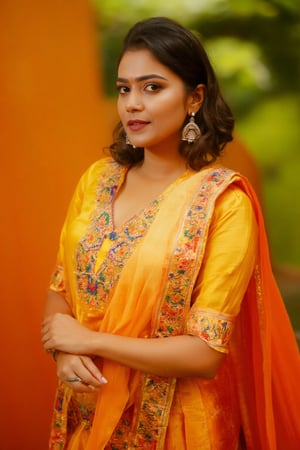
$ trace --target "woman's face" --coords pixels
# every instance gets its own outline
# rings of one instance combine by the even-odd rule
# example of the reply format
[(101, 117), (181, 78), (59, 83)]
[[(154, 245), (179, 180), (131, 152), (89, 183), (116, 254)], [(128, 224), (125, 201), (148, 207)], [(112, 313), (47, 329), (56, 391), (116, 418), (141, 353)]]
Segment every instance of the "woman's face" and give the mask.
[(187, 93), (185, 86), (182, 80), (167, 67), (160, 63), (148, 49), (126, 51), (121, 60), (118, 70), (117, 88), (119, 92), (118, 105), (118, 112), (125, 131), (132, 145), (146, 149), (165, 148), (177, 150), (181, 137), (182, 127), (187, 114), (192, 112), (191, 103), (192, 95)]

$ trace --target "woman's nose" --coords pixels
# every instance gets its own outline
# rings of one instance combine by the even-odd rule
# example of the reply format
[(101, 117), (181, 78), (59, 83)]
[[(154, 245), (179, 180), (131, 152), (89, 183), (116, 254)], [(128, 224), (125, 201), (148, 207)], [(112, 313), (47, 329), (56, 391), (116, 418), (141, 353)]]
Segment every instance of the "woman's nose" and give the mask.
[(137, 111), (141, 111), (143, 108), (142, 102), (139, 95), (136, 94), (132, 92), (127, 98), (127, 102), (126, 107), (127, 112)]

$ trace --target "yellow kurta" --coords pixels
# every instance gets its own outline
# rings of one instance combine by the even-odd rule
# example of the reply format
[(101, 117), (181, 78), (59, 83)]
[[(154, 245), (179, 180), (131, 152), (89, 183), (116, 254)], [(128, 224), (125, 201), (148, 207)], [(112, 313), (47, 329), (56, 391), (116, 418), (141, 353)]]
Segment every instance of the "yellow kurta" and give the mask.
[[(50, 288), (65, 296), (78, 320), (92, 329), (145, 338), (153, 334), (153, 313), (165, 287), (170, 251), (185, 210), (188, 196), (194, 192), (195, 177), (199, 178), (196, 184), (201, 190), (201, 177), (193, 171), (188, 171), (170, 186), (156, 199), (117, 230), (113, 227), (113, 199), (125, 179), (127, 170), (106, 159), (94, 164), (82, 177), (72, 200), (61, 236), (57, 265)], [(218, 197), (208, 212), (210, 216), (201, 265), (189, 293), (189, 310), (184, 320), (185, 332), (198, 336), (218, 351), (227, 353), (234, 323), (255, 264), (257, 253), (257, 227), (251, 202), (246, 194), (235, 184), (231, 184)], [(169, 416), (164, 448), (174, 450), (237, 449), (240, 429), (240, 415), (231, 368), (231, 357), (227, 355), (215, 380), (191, 379), (178, 379)], [(52, 449), (85, 449), (89, 433), (93, 423), (96, 395), (78, 394), (73, 396), (70, 389), (59, 383), (50, 447)], [(142, 374), (106, 362), (98, 362), (108, 380), (108, 386), (102, 389), (111, 389), (110, 394), (121, 397), (118, 409), (123, 410), (123, 417), (107, 419), (107, 424), (115, 424), (116, 431), (107, 442), (107, 448), (121, 449), (127, 440), (136, 412), (136, 403), (140, 393)], [(109, 379), (109, 373), (117, 373), (120, 368), (127, 386), (119, 387), (117, 378)], [(181, 263), (183, 272), (190, 262), (183, 258)], [(114, 313), (121, 305), (122, 316), (118, 316)], [(184, 245), (193, 245), (193, 239)], [(68, 430), (66, 424), (67, 416), (69, 421)]]

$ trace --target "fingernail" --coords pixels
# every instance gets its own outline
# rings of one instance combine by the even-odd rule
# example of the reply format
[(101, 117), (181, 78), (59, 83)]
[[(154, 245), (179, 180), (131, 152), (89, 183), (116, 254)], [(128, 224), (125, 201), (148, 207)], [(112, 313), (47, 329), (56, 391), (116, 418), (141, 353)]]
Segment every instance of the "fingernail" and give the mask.
[(103, 376), (102, 377), (101, 375), (100, 380), (102, 384), (107, 384), (108, 383), (107, 379)]

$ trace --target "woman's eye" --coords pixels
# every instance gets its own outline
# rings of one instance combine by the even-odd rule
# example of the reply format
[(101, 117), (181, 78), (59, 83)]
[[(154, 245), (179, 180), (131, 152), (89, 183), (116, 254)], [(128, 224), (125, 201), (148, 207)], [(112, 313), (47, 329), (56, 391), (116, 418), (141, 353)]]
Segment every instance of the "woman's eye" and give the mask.
[(118, 92), (120, 93), (118, 94), (127, 94), (125, 93), (129, 92), (129, 88), (126, 86), (117, 85), (117, 87), (116, 87)]
[(150, 83), (146, 85), (145, 88), (146, 91), (153, 92), (157, 91), (161, 89), (161, 86), (157, 84), (153, 83)]

